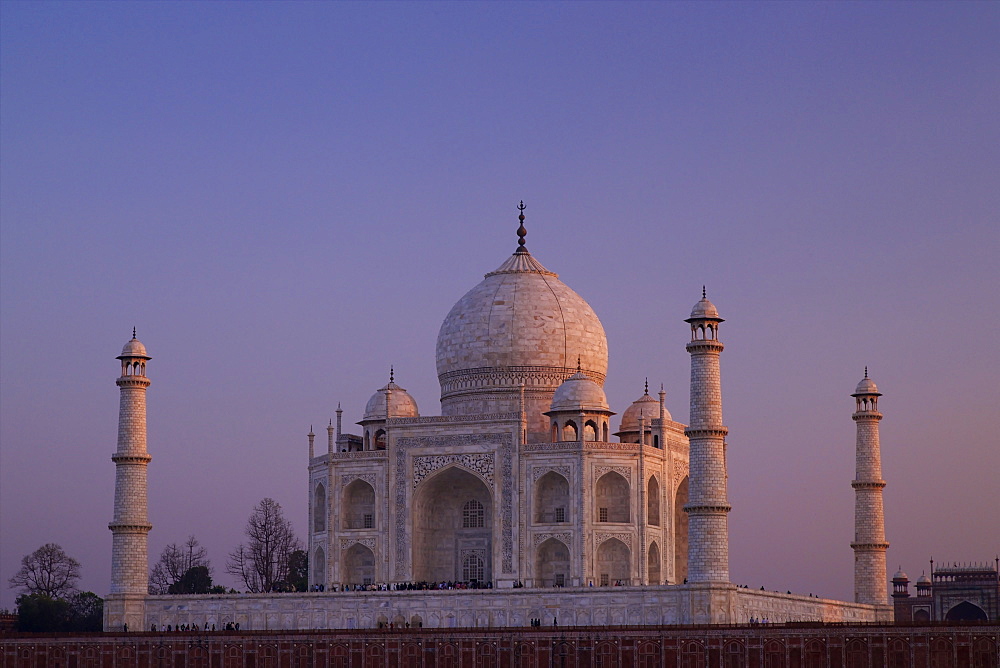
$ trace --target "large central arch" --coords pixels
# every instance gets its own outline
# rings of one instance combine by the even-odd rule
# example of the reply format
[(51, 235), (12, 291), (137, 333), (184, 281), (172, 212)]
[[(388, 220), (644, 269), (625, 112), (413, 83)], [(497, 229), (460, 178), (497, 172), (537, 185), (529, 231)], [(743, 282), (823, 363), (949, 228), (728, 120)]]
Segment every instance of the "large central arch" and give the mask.
[(413, 577), (416, 582), (465, 581), (467, 575), (481, 575), (481, 581), (490, 581), (492, 577), (492, 553), (493, 501), (491, 491), (479, 477), (459, 467), (453, 466), (447, 468), (421, 483), (416, 492), (412, 509), (413, 531)]

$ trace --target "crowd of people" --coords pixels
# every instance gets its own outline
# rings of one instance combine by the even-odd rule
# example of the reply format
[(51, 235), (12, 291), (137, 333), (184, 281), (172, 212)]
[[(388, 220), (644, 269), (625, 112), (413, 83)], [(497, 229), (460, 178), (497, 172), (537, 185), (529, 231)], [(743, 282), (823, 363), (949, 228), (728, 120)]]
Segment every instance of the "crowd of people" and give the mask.
[[(340, 592), (361, 591), (421, 591), (430, 590), (434, 591), (445, 590), (469, 590), (492, 589), (494, 584), (490, 581), (483, 582), (476, 580), (469, 581), (451, 581), (429, 582), (425, 581), (415, 582), (387, 583), (352, 584), (343, 584), (332, 587), (330, 591)], [(314, 585), (310, 591), (317, 592), (327, 591), (324, 585)]]

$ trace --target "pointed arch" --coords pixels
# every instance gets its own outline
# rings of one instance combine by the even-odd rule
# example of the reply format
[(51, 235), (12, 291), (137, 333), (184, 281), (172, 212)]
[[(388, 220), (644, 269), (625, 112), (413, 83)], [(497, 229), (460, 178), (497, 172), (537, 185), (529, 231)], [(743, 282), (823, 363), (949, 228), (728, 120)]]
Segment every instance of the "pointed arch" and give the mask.
[(597, 549), (596, 568), (601, 584), (605, 583), (613, 585), (619, 582), (629, 584), (631, 576), (631, 550), (626, 544), (615, 538), (611, 538), (601, 543)]
[(673, 526), (674, 536), (674, 582), (679, 584), (686, 581), (688, 570), (688, 515), (683, 508), (688, 503), (689, 493), (689, 477), (685, 476), (677, 488), (674, 500)]
[(410, 511), (413, 529), (413, 579), (417, 581), (439, 582), (444, 581), (463, 581), (466, 557), (474, 554), (484, 561), (481, 581), (490, 581), (492, 577), (492, 541), (494, 504), (490, 490), (480, 477), (461, 467), (452, 465), (423, 480), (416, 489)]
[(570, 569), (570, 555), (569, 548), (561, 541), (555, 538), (549, 538), (540, 544), (536, 549), (535, 562), (535, 586), (549, 587), (566, 585), (569, 577)]
[(661, 573), (661, 556), (659, 548), (655, 541), (649, 545), (647, 564), (647, 576), (648, 584), (653, 585), (657, 585), (662, 584)]
[(360, 543), (356, 543), (345, 551), (343, 560), (344, 574), (343, 578), (348, 585), (363, 585), (372, 584), (375, 580), (375, 556), (371, 549)]
[(314, 521), (313, 532), (319, 532), (326, 531), (327, 525), (327, 498), (325, 485), (322, 483), (318, 483), (315, 489), (313, 507), (313, 515)]
[(342, 513), (344, 529), (358, 529), (375, 528), (375, 492), (373, 487), (364, 480), (356, 479), (344, 488), (343, 494)]
[(600, 476), (595, 486), (595, 506), (597, 514), (596, 521), (601, 522), (626, 523), (630, 522), (630, 487), (628, 481), (619, 473), (612, 471)]
[(573, 420), (568, 420), (563, 424), (561, 441), (578, 441), (578, 429), (576, 424)]
[(534, 487), (534, 522), (539, 523), (555, 523), (568, 521), (570, 501), (569, 483), (565, 477), (554, 471), (550, 471), (539, 478)]
[(657, 477), (654, 475), (649, 478), (647, 486), (647, 524), (654, 526), (660, 526), (661, 522), (660, 511), (660, 486)]
[(314, 553), (312, 567), (312, 585), (326, 585), (326, 557), (324, 549), (318, 546)]

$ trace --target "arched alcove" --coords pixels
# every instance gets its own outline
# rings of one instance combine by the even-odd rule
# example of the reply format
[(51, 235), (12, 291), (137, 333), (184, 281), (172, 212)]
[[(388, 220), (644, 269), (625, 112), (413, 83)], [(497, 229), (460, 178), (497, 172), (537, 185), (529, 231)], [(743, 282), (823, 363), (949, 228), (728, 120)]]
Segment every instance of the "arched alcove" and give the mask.
[(371, 549), (361, 543), (356, 543), (344, 552), (343, 565), (343, 580), (349, 585), (360, 585), (373, 584), (375, 577), (375, 557)]
[(950, 609), (946, 614), (945, 620), (950, 621), (987, 621), (988, 618), (984, 610), (978, 606), (968, 601), (963, 601)]
[(416, 581), (438, 582), (443, 581), (463, 581), (468, 557), (475, 556), (483, 561), (483, 581), (492, 579), (492, 528), (493, 504), (491, 492), (479, 477), (461, 468), (451, 466), (423, 481), (416, 490), (411, 510), (414, 534), (413, 547), (413, 576)]
[(562, 429), (562, 441), (578, 441), (578, 432), (576, 423), (570, 420), (565, 423)]
[(687, 579), (688, 565), (688, 514), (682, 509), (689, 499), (689, 479), (686, 475), (678, 487), (675, 495), (674, 504), (674, 582), (678, 584), (682, 583)]
[(608, 472), (599, 478), (595, 486), (595, 506), (597, 514), (596, 521), (601, 522), (624, 523), (630, 522), (630, 490), (628, 481), (617, 472)]
[(315, 585), (326, 585), (326, 557), (325, 552), (322, 547), (318, 547), (315, 551), (313, 556), (312, 571), (312, 583)]
[(359, 529), (374, 528), (375, 519), (375, 492), (372, 486), (363, 480), (357, 479), (344, 488), (342, 510), (342, 516), (345, 529)]
[(647, 524), (654, 526), (660, 526), (660, 489), (658, 481), (655, 476), (651, 476), (648, 482), (647, 489)]
[(534, 504), (534, 522), (539, 523), (553, 523), (569, 521), (568, 513), (569, 505), (569, 483), (565, 477), (553, 471), (551, 471), (540, 477), (535, 485)]
[(313, 510), (314, 526), (313, 528), (314, 532), (321, 532), (326, 530), (327, 514), (327, 498), (325, 486), (321, 483), (316, 486), (314, 497)]
[(566, 584), (569, 576), (570, 568), (570, 555), (568, 547), (562, 542), (555, 538), (549, 538), (538, 546), (536, 550), (535, 569), (535, 585), (544, 587), (561, 586)]
[(661, 556), (659, 548), (656, 542), (652, 542), (649, 547), (647, 561), (647, 578), (648, 584), (655, 585), (662, 584), (661, 573)]
[(619, 582), (623, 584), (629, 584), (631, 573), (631, 551), (627, 545), (618, 539), (612, 538), (601, 543), (597, 550), (596, 569), (599, 580), (602, 585), (613, 585)]

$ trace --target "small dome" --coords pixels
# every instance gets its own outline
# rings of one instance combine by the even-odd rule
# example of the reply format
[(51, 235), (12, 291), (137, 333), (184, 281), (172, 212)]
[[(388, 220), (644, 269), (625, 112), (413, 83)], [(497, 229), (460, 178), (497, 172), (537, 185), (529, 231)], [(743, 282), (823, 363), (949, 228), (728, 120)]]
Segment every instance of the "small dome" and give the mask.
[(600, 411), (610, 411), (604, 391), (597, 383), (585, 375), (581, 370), (564, 381), (555, 391), (551, 405), (551, 411), (579, 410)]
[(876, 384), (868, 377), (866, 372), (866, 376), (858, 384), (853, 396), (864, 395), (880, 395)]
[(706, 298), (702, 298), (693, 308), (690, 316), (692, 319), (699, 318), (710, 318), (715, 319), (719, 318), (719, 314), (717, 308)]
[(932, 584), (931, 578), (925, 574), (927, 573), (922, 573), (922, 575), (918, 578), (916, 582), (918, 586), (926, 585), (929, 586)]
[(902, 570), (898, 570), (893, 576), (892, 580), (909, 580), (908, 576)]
[(419, 417), (417, 403), (406, 390), (391, 380), (388, 384), (377, 391), (369, 400), (366, 406), (363, 421), (372, 420), (384, 420), (386, 416), (386, 391), (391, 389), (390, 406), (392, 418), (403, 417)]
[(145, 346), (134, 336), (131, 340), (126, 343), (122, 350), (121, 355), (116, 359), (129, 358), (135, 358), (152, 359), (147, 353)]
[[(621, 432), (637, 432), (639, 428), (639, 418), (641, 413), (646, 425), (649, 425), (652, 419), (658, 419), (660, 415), (660, 411), (659, 400), (647, 393), (642, 396), (631, 404), (623, 413), (619, 430)], [(673, 418), (664, 406), (664, 416), (668, 421)]]

